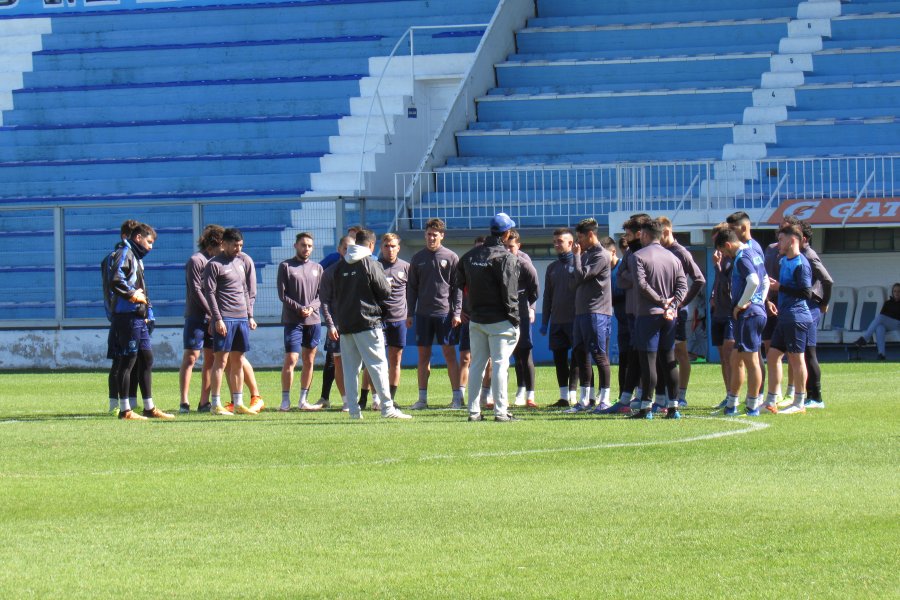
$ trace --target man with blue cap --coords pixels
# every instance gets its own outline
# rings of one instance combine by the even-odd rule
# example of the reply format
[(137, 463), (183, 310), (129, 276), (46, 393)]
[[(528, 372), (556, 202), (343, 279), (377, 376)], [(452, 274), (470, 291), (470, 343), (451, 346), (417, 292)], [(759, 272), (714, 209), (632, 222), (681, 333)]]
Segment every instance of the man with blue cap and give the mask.
[(464, 299), (463, 311), (469, 316), (472, 366), (476, 371), (469, 374), (469, 421), (484, 421), (479, 402), (479, 390), (487, 362), (491, 362), (493, 373), (491, 388), (496, 421), (505, 422), (516, 420), (508, 411), (507, 385), (509, 361), (518, 341), (520, 321), (518, 295), (519, 261), (504, 245), (516, 224), (507, 214), (500, 212), (493, 217), (490, 224), (490, 234), (481, 246), (476, 246), (461, 258), (456, 274), (458, 288), (467, 290)]

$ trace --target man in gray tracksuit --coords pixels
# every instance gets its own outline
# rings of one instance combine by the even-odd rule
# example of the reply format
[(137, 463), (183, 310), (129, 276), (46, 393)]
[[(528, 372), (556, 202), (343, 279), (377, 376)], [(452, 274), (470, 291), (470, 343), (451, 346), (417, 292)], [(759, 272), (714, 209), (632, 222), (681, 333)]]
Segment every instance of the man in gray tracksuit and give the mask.
[(362, 419), (359, 402), (359, 374), (364, 364), (372, 379), (381, 402), (381, 416), (387, 418), (407, 419), (412, 418), (394, 407), (389, 389), (387, 360), (382, 325), (383, 310), (381, 305), (391, 297), (391, 286), (380, 263), (372, 257), (376, 239), (374, 233), (368, 230), (362, 230), (356, 233), (356, 244), (349, 247), (343, 259), (335, 265), (333, 276), (333, 293), (329, 307), (340, 337), (345, 391), (351, 419)]

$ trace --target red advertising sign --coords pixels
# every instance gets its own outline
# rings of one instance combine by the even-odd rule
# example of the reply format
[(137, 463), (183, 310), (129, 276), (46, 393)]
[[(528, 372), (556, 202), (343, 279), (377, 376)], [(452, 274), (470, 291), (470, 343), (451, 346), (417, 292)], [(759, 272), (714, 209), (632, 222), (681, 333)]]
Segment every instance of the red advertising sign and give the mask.
[(877, 225), (895, 225), (900, 224), (900, 198), (884, 198), (880, 199), (864, 198), (856, 202), (852, 199), (789, 200), (782, 203), (774, 213), (768, 219), (769, 224), (779, 224), (785, 216), (791, 215), (807, 221), (812, 224), (837, 224), (858, 225), (862, 224)]

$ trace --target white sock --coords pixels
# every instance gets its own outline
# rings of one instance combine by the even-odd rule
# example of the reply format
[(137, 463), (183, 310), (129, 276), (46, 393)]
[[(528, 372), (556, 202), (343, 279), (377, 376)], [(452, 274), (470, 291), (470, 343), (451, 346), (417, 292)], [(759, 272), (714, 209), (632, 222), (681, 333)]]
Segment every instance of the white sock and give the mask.
[(792, 385), (788, 385), (786, 391), (784, 395), (786, 397), (794, 397), (795, 393), (795, 387)]
[(610, 388), (601, 388), (599, 391), (599, 402), (602, 406), (604, 404), (609, 405), (610, 392)]
[(619, 399), (618, 403), (621, 404), (630, 404), (631, 400), (633, 396), (631, 393), (627, 392), (622, 392)]
[(535, 397), (535, 390), (529, 390), (527, 393), (527, 400), (533, 401)]
[(778, 398), (777, 394), (773, 393), (768, 393), (766, 399), (766, 404), (776, 404), (778, 399)]
[(756, 410), (759, 406), (759, 397), (753, 397), (747, 396), (745, 400), (745, 405), (748, 410)]
[(463, 401), (462, 400), (462, 391), (459, 389), (454, 389), (452, 392), (452, 400), (454, 403)]
[(580, 403), (585, 406), (589, 404), (590, 399), (592, 391), (592, 387), (582, 387), (580, 395)]
[(232, 393), (232, 401), (235, 406), (243, 406), (243, 396), (242, 392), (237, 392), (239, 393)]
[(569, 390), (567, 394), (567, 398), (570, 405), (575, 403), (577, 399), (577, 390)]
[(221, 405), (221, 396), (219, 395), (211, 395), (210, 400), (211, 403), (213, 407), (220, 407)]
[(145, 398), (143, 399), (144, 409), (152, 411), (155, 407), (151, 396), (150, 398)]
[(136, 410), (138, 405), (137, 398), (138, 397), (129, 397), (128, 399), (131, 411), (132, 410)]
[(518, 400), (524, 399), (526, 395), (526, 388), (524, 387), (518, 387), (516, 392), (515, 399)]
[(109, 397), (109, 409), (110, 411), (114, 410), (119, 406), (119, 402), (118, 398)]
[(461, 401), (465, 402), (466, 391), (467, 391), (465, 387), (461, 386), (458, 391), (459, 391), (459, 396)]
[(118, 401), (121, 413), (122, 412), (126, 412), (129, 410), (131, 410), (129, 400), (128, 398), (125, 398)]
[(686, 402), (686, 395), (687, 389), (685, 388), (679, 388), (678, 396), (678, 400), (682, 402)]
[(346, 407), (347, 403), (346, 395), (342, 395), (341, 397), (342, 405)]
[(729, 394), (726, 397), (727, 408), (735, 408), (739, 401), (739, 397), (735, 395)]
[(306, 404), (308, 400), (309, 389), (301, 389), (299, 400), (300, 405), (301, 404)]
[(281, 396), (282, 400), (282, 404), (290, 404), (290, 391), (288, 390), (289, 391), (282, 390)]
[(418, 396), (419, 401), (422, 401), (427, 402), (427, 389), (419, 389)]
[(805, 403), (806, 399), (806, 393), (795, 392), (794, 397), (794, 402), (793, 404), (799, 407), (803, 407)]
[(642, 388), (639, 386), (637, 387), (636, 387), (633, 395), (633, 399), (636, 399), (641, 400), (643, 396), (643, 392)]
[(596, 401), (598, 397), (598, 388), (594, 387), (588, 389), (590, 389), (590, 398), (592, 401)]

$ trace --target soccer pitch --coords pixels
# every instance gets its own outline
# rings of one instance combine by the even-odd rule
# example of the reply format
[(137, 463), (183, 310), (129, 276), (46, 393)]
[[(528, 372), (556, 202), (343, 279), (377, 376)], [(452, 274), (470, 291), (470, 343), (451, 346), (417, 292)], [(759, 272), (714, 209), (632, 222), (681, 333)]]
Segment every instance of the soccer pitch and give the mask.
[[(269, 409), (257, 417), (180, 416), (173, 422), (123, 422), (106, 415), (106, 373), (0, 374), (0, 597), (131, 598), (319, 597), (324, 598), (897, 598), (900, 593), (900, 470), (900, 377), (895, 364), (828, 364), (822, 365), (827, 408), (802, 415), (728, 419), (709, 417), (710, 408), (723, 397), (717, 365), (695, 365), (685, 419), (643, 421), (520, 410), (521, 423), (465, 422), (465, 411), (433, 410), (415, 413), (413, 421), (382, 420), (371, 410), (360, 423), (339, 412), (281, 414), (271, 409), (280, 399), (278, 372), (257, 373)], [(155, 401), (163, 410), (177, 408), (177, 372), (158, 372), (154, 379)], [(552, 367), (538, 368), (538, 404), (555, 402), (557, 393)], [(445, 371), (435, 370), (431, 379), (431, 399), (449, 405)], [(406, 407), (415, 399), (415, 371), (405, 371), (398, 401)]]

